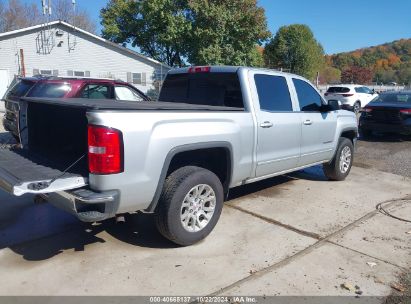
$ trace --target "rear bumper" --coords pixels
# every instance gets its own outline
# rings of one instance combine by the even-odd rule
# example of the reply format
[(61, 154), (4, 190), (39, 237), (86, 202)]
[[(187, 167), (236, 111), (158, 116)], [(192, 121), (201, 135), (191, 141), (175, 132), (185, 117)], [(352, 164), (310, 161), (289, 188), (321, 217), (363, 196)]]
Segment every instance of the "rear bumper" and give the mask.
[(119, 191), (115, 190), (100, 192), (95, 192), (87, 188), (83, 188), (75, 190), (50, 193), (46, 195), (48, 201), (55, 206), (74, 215), (83, 222), (90, 222), (101, 221), (115, 216), (117, 212), (119, 204)]
[(364, 130), (367, 130), (380, 132), (401, 133), (411, 134), (411, 125), (407, 124), (394, 124), (380, 123), (364, 121), (360, 121), (360, 128)]

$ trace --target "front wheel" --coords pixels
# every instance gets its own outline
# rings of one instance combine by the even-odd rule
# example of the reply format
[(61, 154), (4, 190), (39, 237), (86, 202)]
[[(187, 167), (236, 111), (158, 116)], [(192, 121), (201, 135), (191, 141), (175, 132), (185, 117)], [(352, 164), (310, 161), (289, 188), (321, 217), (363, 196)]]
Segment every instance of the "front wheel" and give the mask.
[(354, 149), (352, 141), (347, 138), (340, 138), (336, 154), (331, 162), (323, 165), (323, 170), (326, 177), (330, 180), (341, 181), (345, 179), (348, 175), (351, 169), (353, 161), (353, 155)]
[(224, 199), (223, 188), (219, 179), (213, 172), (199, 167), (191, 166), (187, 166), (176, 170), (167, 177), (161, 194), (156, 212), (156, 225), (160, 233), (168, 239), (177, 244), (185, 246), (193, 244), (205, 238), (214, 228), (221, 214)]

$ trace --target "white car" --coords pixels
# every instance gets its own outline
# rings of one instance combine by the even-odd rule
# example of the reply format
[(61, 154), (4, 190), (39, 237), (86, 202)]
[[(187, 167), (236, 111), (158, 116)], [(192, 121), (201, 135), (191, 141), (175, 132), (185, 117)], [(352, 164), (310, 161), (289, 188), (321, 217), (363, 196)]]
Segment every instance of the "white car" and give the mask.
[(373, 99), (379, 95), (373, 91), (365, 86), (349, 84), (350, 85), (337, 85), (329, 87), (327, 91), (324, 95), (327, 101), (334, 100), (338, 101), (343, 109), (347, 109), (358, 113), (362, 107), (366, 106)]

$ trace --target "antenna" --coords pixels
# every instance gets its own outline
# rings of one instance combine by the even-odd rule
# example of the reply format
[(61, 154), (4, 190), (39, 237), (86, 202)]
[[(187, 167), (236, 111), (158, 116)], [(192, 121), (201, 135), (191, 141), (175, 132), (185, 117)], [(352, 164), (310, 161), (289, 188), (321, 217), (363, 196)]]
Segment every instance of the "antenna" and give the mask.
[[(74, 51), (75, 47), (77, 43), (76, 39), (76, 35), (73, 34), (73, 35), (68, 32), (67, 37), (68, 41), (67, 46), (68, 44), (68, 50), (69, 52)], [(72, 26), (72, 32), (74, 33), (76, 30), (76, 0), (72, 0), (72, 22), (71, 20)], [(73, 37), (73, 38), (71, 37), (72, 35)]]
[(41, 28), (39, 33), (36, 38), (37, 53), (42, 54), (49, 54), (54, 46), (54, 34), (51, 28), (50, 24), (50, 20), (52, 13), (52, 7), (51, 9), (52, 0), (41, 0), (42, 10), (43, 13), (44, 23)]

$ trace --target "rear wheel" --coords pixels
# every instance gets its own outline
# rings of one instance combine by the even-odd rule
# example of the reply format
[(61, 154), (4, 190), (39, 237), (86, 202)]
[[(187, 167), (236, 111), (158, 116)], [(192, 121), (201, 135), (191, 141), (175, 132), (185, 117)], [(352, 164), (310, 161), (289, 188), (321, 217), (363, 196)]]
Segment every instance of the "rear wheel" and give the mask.
[(353, 160), (353, 151), (354, 153), (353, 143), (347, 138), (341, 137), (339, 143), (336, 154), (331, 162), (323, 165), (323, 170), (326, 177), (330, 180), (340, 181), (345, 179), (348, 175), (351, 169)]
[(185, 246), (193, 244), (205, 238), (214, 228), (221, 214), (223, 203), (223, 188), (219, 179), (213, 172), (199, 167), (191, 166), (186, 166), (175, 171), (168, 176), (165, 182), (156, 213), (156, 224), (159, 231), (166, 238), (177, 244)]

